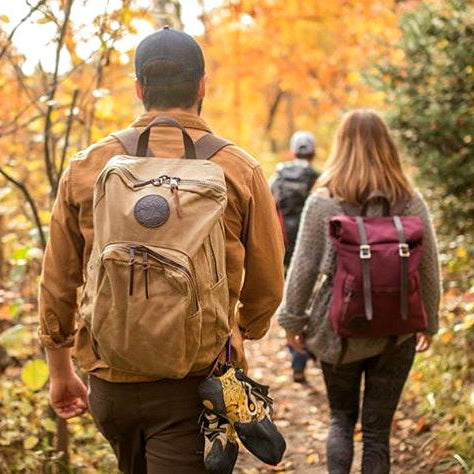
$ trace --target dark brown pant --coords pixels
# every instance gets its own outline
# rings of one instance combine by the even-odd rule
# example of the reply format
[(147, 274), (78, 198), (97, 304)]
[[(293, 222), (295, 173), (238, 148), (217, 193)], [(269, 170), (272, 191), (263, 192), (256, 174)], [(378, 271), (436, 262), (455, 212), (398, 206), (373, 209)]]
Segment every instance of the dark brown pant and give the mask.
[(197, 390), (202, 377), (191, 377), (180, 380), (161, 380), (156, 382), (136, 383), (113, 383), (91, 376), (89, 401), (92, 414), (98, 429), (110, 443), (118, 459), (120, 470), (128, 474), (202, 474), (206, 472), (203, 463), (203, 451), (204, 441), (198, 424), (198, 420), (202, 407)]

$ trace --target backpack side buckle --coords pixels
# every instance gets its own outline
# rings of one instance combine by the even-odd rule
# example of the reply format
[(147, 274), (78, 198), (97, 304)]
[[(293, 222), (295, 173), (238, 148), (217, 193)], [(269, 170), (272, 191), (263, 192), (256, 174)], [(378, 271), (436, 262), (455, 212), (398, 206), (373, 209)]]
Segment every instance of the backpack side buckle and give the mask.
[(362, 244), (364, 245), (360, 245), (360, 258), (363, 259), (370, 259), (371, 257), (371, 250), (370, 245), (366, 244)]
[(399, 256), (402, 257), (406, 258), (410, 256), (409, 245), (405, 243), (400, 243), (399, 246)]

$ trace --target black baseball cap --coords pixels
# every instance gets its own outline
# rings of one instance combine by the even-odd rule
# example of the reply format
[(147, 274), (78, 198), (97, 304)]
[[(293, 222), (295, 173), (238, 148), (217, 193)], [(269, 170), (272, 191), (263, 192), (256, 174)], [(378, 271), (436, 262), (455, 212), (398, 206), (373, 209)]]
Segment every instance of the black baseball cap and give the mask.
[[(136, 76), (140, 83), (144, 85), (158, 85), (165, 86), (187, 81), (198, 80), (202, 78), (205, 72), (205, 63), (203, 54), (199, 45), (192, 37), (185, 33), (165, 26), (164, 28), (148, 36), (139, 43), (135, 53), (135, 66)], [(177, 73), (172, 76), (168, 75), (160, 77), (159, 73), (155, 72), (152, 77), (144, 73), (143, 69), (149, 64), (156, 61), (170, 62), (177, 66)]]

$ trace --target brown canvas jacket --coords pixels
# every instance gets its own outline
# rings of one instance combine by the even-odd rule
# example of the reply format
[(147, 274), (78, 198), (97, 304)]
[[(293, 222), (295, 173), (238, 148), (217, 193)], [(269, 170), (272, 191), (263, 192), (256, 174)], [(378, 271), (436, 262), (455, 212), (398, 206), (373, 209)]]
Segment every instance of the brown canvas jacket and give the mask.
[[(260, 339), (267, 332), (270, 320), (280, 302), (283, 288), (283, 260), (284, 248), (279, 224), (272, 199), (262, 169), (254, 159), (242, 150), (232, 145), (221, 150), (211, 159), (223, 168), (228, 189), (228, 204), (225, 215), (226, 242), (226, 260), (231, 308), (231, 326), (233, 330), (233, 353), (237, 364), (246, 368), (242, 339)], [(108, 381), (143, 381), (145, 378), (109, 369), (105, 363), (94, 356), (89, 335), (80, 320), (76, 321), (78, 290), (83, 284), (93, 239), (92, 209), (94, 184), (99, 173), (112, 156), (125, 152), (115, 137), (109, 136), (76, 155), (62, 177), (50, 224), (50, 237), (44, 257), (40, 286), (40, 339), (46, 348), (74, 347), (74, 353), (82, 369)], [(152, 130), (149, 146), (156, 156), (167, 158), (181, 156), (183, 148), (181, 134), (177, 129), (160, 127)], [(211, 131), (204, 121), (196, 115), (184, 111), (171, 113), (145, 112), (131, 125), (141, 129), (159, 115), (172, 116), (183, 124), (194, 141)]]

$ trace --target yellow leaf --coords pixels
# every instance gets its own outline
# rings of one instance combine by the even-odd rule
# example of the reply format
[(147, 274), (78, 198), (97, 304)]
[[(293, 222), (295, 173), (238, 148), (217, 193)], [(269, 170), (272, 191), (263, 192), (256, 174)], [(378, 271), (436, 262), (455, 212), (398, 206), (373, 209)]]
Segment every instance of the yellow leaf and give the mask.
[(29, 436), (23, 440), (23, 445), (26, 450), (30, 450), (34, 447), (35, 447), (39, 440), (36, 436)]
[(467, 251), (465, 247), (458, 247), (456, 251), (456, 256), (459, 258), (465, 258), (467, 255)]
[(44, 360), (40, 359), (36, 359), (30, 361), (26, 363), (22, 370), (21, 375), (22, 380), (25, 384), (29, 388), (33, 390), (38, 390), (42, 388), (46, 383), (48, 379), (49, 375), (49, 371), (48, 366)]

